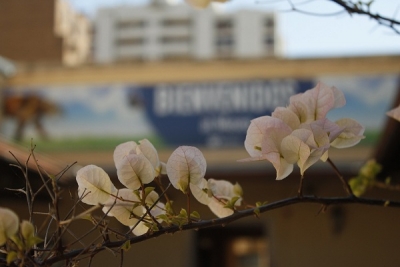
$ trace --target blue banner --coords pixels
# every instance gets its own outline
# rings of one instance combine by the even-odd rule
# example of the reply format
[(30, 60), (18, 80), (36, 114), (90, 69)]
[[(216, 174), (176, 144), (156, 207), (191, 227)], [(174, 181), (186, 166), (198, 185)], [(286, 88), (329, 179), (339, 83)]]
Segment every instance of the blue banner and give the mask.
[(141, 99), (145, 105), (146, 115), (158, 134), (168, 145), (192, 145), (212, 147), (234, 147), (241, 146), (245, 140), (246, 132), (251, 120), (259, 116), (268, 115), (278, 106), (284, 106), (288, 104), (290, 96), (314, 87), (313, 80), (300, 80), (287, 79), (283, 80), (258, 80), (227, 82), (190, 83), (164, 84), (130, 88), (130, 99)]

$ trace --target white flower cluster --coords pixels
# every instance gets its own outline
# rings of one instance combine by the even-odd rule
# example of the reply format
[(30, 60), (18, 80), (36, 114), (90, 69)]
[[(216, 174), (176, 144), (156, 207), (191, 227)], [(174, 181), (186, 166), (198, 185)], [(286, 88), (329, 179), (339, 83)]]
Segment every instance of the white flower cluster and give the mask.
[(252, 120), (247, 132), (245, 143), (245, 147), (251, 158), (240, 161), (249, 161), (266, 160), (271, 162), (276, 170), (277, 174), (276, 179), (280, 180), (286, 178), (293, 170), (293, 165), (297, 163), (300, 168), (301, 175), (303, 175), (306, 169), (315, 163), (320, 159), (324, 161), (328, 160), (328, 151), (330, 147), (343, 148), (354, 146), (363, 138), (364, 127), (356, 121), (352, 119), (346, 118), (333, 122), (326, 118), (327, 113), (332, 109), (344, 106), (346, 102), (343, 93), (334, 87), (330, 87), (322, 83), (318, 83), (315, 88), (309, 90), (291, 97), (288, 107), (277, 107), (271, 116), (264, 116)]
[(233, 213), (233, 206), (240, 204), (242, 192), (239, 184), (233, 185), (227, 181), (219, 181), (212, 179), (207, 180), (204, 178), (206, 170), (206, 161), (200, 150), (194, 147), (186, 146), (178, 147), (171, 155), (167, 164), (160, 162), (157, 151), (148, 140), (144, 139), (136, 143), (132, 141), (121, 144), (114, 150), (114, 158), (118, 179), (126, 188), (118, 189), (114, 186), (106, 172), (98, 166), (92, 165), (85, 166), (77, 172), (78, 194), (83, 202), (90, 205), (103, 205), (102, 211), (109, 216), (113, 216), (121, 223), (131, 228), (135, 235), (143, 235), (154, 225), (162, 222), (167, 215), (166, 205), (160, 201), (160, 196), (150, 187), (144, 187), (161, 174), (167, 174), (171, 184), (177, 189), (186, 194), (190, 191), (199, 202), (209, 206), (212, 211), (219, 217), (227, 216)]

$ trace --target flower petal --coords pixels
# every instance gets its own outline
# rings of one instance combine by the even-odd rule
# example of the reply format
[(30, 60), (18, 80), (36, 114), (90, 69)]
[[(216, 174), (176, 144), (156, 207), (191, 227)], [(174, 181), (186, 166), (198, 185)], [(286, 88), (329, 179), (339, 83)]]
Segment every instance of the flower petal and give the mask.
[(149, 229), (141, 220), (135, 227), (135, 228), (132, 229), (132, 233), (137, 236), (139, 236), (147, 233)]
[(300, 120), (296, 113), (291, 110), (292, 109), (281, 107), (277, 107), (274, 111), (271, 116), (275, 118), (279, 118), (280, 119), (284, 122), (293, 130), (297, 129), (300, 125)]
[(332, 146), (338, 148), (345, 148), (353, 146), (357, 144), (364, 138), (363, 134), (365, 129), (361, 124), (354, 120), (349, 118), (344, 118), (335, 122), (339, 127), (343, 127), (344, 129), (342, 133), (331, 143)]
[(386, 113), (389, 117), (391, 117), (396, 120), (399, 121), (400, 121), (400, 106), (397, 107), (391, 110)]
[(213, 198), (209, 203), (208, 206), (213, 213), (220, 218), (226, 217), (231, 215), (235, 212), (233, 210), (229, 208), (224, 208), (225, 204), (220, 202), (217, 200)]
[[(311, 150), (310, 152), (310, 147), (298, 137), (294, 135), (289, 135), (283, 139), (281, 146), (282, 154), (284, 158), (288, 163), (293, 164), (298, 162), (299, 161), (304, 161), (310, 156)], [(304, 130), (303, 133), (312, 135), (312, 133), (311, 132), (304, 129), (300, 129), (296, 131), (303, 130)]]
[(117, 146), (114, 151), (113, 157), (116, 168), (118, 168), (121, 163), (127, 155), (132, 154), (136, 154), (136, 150), (137, 144), (133, 141), (128, 141)]
[(144, 139), (139, 141), (139, 145), (136, 148), (137, 154), (141, 154), (142, 153), (150, 162), (154, 168), (155, 169), (157, 169), (159, 167), (160, 163), (157, 151), (153, 145), (152, 146), (151, 142), (146, 139)]
[(108, 175), (104, 170), (97, 166), (93, 165), (88, 165), (78, 170), (76, 178), (78, 185), (78, 193), (79, 197), (83, 197), (81, 202), (91, 205), (103, 204), (109, 199), (110, 195), (115, 193), (116, 189), (112, 183)]
[(144, 210), (142, 206), (138, 205), (140, 201), (137, 195), (130, 189), (125, 188), (118, 191), (118, 199), (110, 199), (104, 206), (102, 210), (109, 216), (115, 217), (118, 221), (124, 225), (128, 226), (132, 226), (136, 224), (139, 218), (144, 215)]
[(149, 183), (153, 181), (155, 177), (155, 172), (153, 167), (149, 160), (142, 154), (138, 155), (134, 154), (129, 154), (122, 160), (117, 170), (117, 175), (120, 182), (128, 188), (134, 190), (138, 189), (144, 185)]
[[(228, 181), (224, 180), (217, 180), (210, 178), (207, 182), (207, 188), (211, 191), (211, 195), (215, 197), (220, 199), (231, 200), (233, 196), (234, 197), (236, 196), (241, 198), (241, 194), (238, 194), (239, 192), (241, 193), (241, 190), (237, 190), (237, 187)], [(240, 205), (240, 202), (237, 202), (238, 205)]]
[(208, 205), (211, 200), (207, 192), (208, 188), (207, 187), (207, 180), (203, 178), (201, 182), (197, 184), (192, 184), (192, 182), (189, 186), (192, 194), (201, 204)]
[(204, 157), (200, 150), (195, 147), (187, 146), (180, 146), (172, 153), (168, 160), (167, 165), (167, 172), (169, 179), (171, 183), (175, 188), (180, 190), (185, 193), (189, 184), (189, 183), (198, 184), (201, 182), (204, 177), (206, 170), (206, 162)]
[(261, 156), (261, 147), (262, 141), (264, 137), (265, 130), (269, 125), (270, 120), (272, 120), (272, 117), (268, 116), (263, 116), (252, 120), (248, 128), (245, 141), (245, 147), (250, 156), (253, 157)]

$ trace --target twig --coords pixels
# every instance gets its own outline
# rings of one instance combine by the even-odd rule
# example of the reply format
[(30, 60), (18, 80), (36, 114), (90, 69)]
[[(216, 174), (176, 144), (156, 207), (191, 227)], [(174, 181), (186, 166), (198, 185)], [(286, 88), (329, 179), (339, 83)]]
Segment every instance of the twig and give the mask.
[(328, 158), (327, 161), (331, 166), (340, 180), (345, 190), (351, 197), (355, 197), (354, 192), (353, 194), (352, 190), (349, 185), (344, 179), (340, 172), (336, 166), (331, 160), (332, 159)]

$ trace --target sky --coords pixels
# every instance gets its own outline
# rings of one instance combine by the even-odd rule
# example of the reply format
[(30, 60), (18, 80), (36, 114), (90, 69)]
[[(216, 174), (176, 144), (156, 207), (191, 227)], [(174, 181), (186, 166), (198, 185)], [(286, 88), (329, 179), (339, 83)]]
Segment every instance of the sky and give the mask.
[[(233, 12), (239, 9), (256, 9), (276, 12), (279, 34), (282, 41), (282, 55), (289, 58), (305, 58), (372, 55), (400, 55), (400, 35), (387, 27), (378, 25), (375, 21), (359, 15), (350, 16), (337, 5), (326, 0), (232, 0), (223, 4), (215, 4), (209, 8), (214, 8), (220, 12)], [(94, 18), (98, 8), (113, 6), (130, 5), (146, 5), (150, 0), (69, 0), (75, 9)], [(400, 2), (392, 0), (376, 0), (370, 8), (376, 13), (400, 20)], [(299, 11), (291, 11), (290, 2), (294, 4)], [(182, 1), (180, 0), (167, 0), (171, 1)]]

